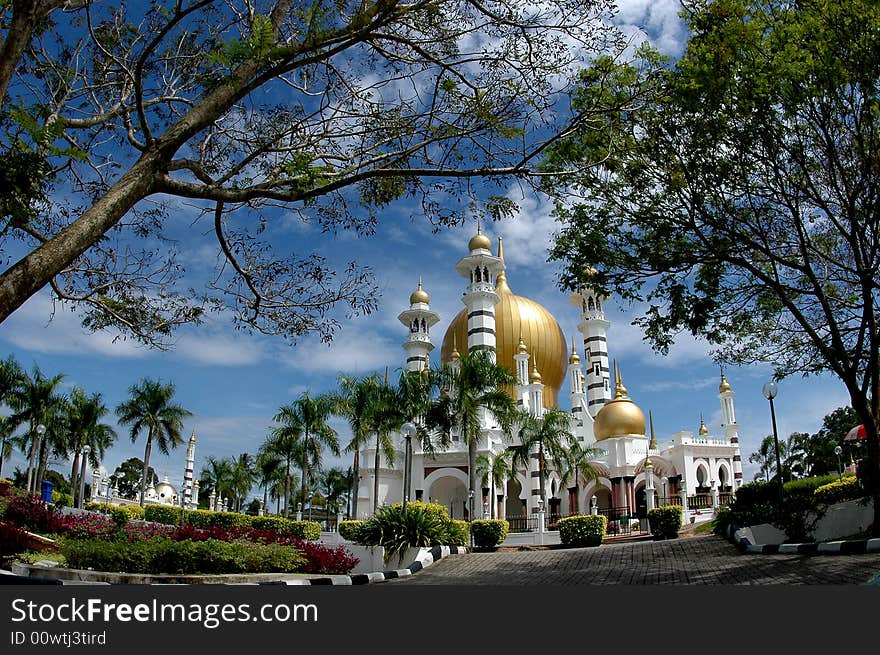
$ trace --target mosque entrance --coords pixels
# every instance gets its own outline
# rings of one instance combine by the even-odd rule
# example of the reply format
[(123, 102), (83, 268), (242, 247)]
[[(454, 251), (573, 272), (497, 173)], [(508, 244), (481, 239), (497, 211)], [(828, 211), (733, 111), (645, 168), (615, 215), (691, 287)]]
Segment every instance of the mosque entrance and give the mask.
[(445, 476), (439, 478), (433, 483), (428, 491), (429, 501), (440, 504), (447, 508), (451, 518), (458, 519), (465, 519), (467, 515), (467, 501), (468, 495), (466, 485), (460, 480), (451, 476)]

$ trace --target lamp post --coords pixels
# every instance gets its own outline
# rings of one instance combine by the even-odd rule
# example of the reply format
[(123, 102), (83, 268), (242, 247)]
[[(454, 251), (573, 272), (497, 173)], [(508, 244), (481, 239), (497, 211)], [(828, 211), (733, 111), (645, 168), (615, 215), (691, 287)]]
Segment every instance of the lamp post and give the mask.
[(771, 417), (775, 449), (777, 475), (778, 477), (780, 502), (782, 501), (783, 495), (783, 487), (782, 472), (780, 458), (780, 452), (774, 404), (773, 400), (776, 396), (778, 392), (777, 386), (774, 382), (770, 381), (763, 386), (762, 393), (768, 400), (770, 405)]
[(405, 455), (403, 489), (403, 513), (406, 517), (408, 503), (410, 494), (411, 482), (412, 448), (411, 439), (417, 428), (410, 422), (407, 422), (402, 425), (401, 431), (404, 437), (405, 443)]
[(82, 449), (82, 459), (79, 483), (78, 499), (76, 505), (77, 508), (83, 508), (84, 504), (85, 471), (88, 458), (90, 451), (90, 445), (84, 445)]
[(841, 461), (842, 447), (838, 444), (834, 449), (834, 453), (836, 454), (838, 463), (838, 469), (839, 479), (842, 479), (842, 465)]
[[(469, 524), (473, 519), (474, 492), (471, 488), (468, 493), (468, 505), (469, 511), (468, 518)], [(470, 525), (468, 527), (470, 547), (473, 549), (474, 543), (473, 534)]]
[(32, 441), (31, 451), (29, 461), (27, 481), (27, 488), (30, 493), (34, 493), (34, 487), (36, 483), (35, 477), (35, 460), (37, 452), (42, 442), (43, 435), (45, 434), (46, 429), (43, 424), (38, 424), (35, 429), (37, 438)]

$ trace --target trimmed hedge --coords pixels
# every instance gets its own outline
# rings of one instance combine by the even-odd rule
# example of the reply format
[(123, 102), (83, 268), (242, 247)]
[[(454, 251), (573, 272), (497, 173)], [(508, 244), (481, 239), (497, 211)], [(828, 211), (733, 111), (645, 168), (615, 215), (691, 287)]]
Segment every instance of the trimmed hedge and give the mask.
[(186, 512), (186, 522), (195, 527), (203, 528), (214, 527), (222, 527), (226, 528), (241, 527), (252, 527), (252, 517), (248, 515), (234, 512), (218, 512), (207, 510), (191, 510)]
[[(126, 505), (122, 506), (105, 503), (90, 502), (85, 505), (86, 510), (95, 511), (111, 515), (118, 524), (123, 525), (129, 520), (144, 520), (144, 510), (138, 505)], [(122, 521), (121, 514), (117, 520), (117, 512), (124, 513), (126, 520)]]
[(471, 523), (470, 528), (473, 538), (475, 548), (493, 548), (504, 541), (507, 536), (509, 528), (508, 521), (500, 519), (487, 519), (485, 520), (476, 520)]
[(260, 516), (252, 517), (251, 525), (254, 529), (263, 530), (272, 530), (284, 534), (289, 533), (292, 521), (284, 517), (264, 515)]
[(854, 476), (847, 476), (840, 479), (819, 487), (815, 489), (814, 494), (816, 501), (819, 503), (828, 505), (863, 497), (865, 492), (860, 485), (858, 479)]
[(155, 504), (145, 505), (144, 512), (144, 520), (159, 523), (174, 525), (181, 523), (182, 508), (174, 506), (168, 506)]
[(338, 528), (338, 532), (341, 537), (349, 541), (358, 542), (359, 536), (363, 521), (359, 520), (345, 520), (340, 522)]
[(579, 515), (560, 518), (557, 522), (561, 543), (570, 546), (586, 546), (593, 547), (601, 545), (606, 532), (607, 524), (607, 516), (597, 514), (595, 515)]
[(682, 506), (662, 506), (649, 511), (647, 515), (652, 534), (657, 540), (678, 538), (677, 537), (682, 524)]
[(290, 521), (290, 530), (288, 534), (304, 540), (313, 541), (320, 539), (321, 533), (321, 527), (320, 523), (313, 521), (303, 520), (301, 521)]
[(299, 572), (306, 564), (306, 559), (298, 549), (292, 546), (235, 541), (229, 542), (210, 539), (203, 541), (186, 540), (182, 541), (161, 538), (142, 541), (65, 540), (60, 547), (69, 568), (90, 569), (100, 571), (148, 574), (198, 574), (284, 572)]

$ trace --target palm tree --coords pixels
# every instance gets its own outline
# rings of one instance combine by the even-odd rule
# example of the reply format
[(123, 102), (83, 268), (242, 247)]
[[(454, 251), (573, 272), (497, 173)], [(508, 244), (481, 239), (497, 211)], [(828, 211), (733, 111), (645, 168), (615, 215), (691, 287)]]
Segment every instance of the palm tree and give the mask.
[(283, 458), (271, 449), (271, 442), (267, 439), (261, 446), (256, 456), (255, 463), (256, 478), (259, 486), (263, 489), (263, 508), (264, 512), (268, 513), (268, 501), (269, 491), (272, 486), (280, 481), (283, 483)]
[(233, 505), (236, 511), (241, 511), (242, 505), (254, 482), (256, 475), (254, 458), (248, 453), (242, 453), (235, 459), (230, 462), (230, 483), (233, 496)]
[(11, 438), (14, 432), (15, 428), (11, 421), (6, 417), (0, 416), (0, 478), (2, 478), (2, 467), (4, 462), (12, 457), (13, 450), (13, 442)]
[(348, 488), (348, 482), (346, 474), (340, 467), (333, 467), (322, 472), (320, 479), (320, 490), (324, 496), (327, 510), (329, 512), (331, 507), (338, 506), (340, 500), (344, 495)]
[(370, 412), (369, 423), (375, 437), (373, 493), (373, 505), (372, 510), (375, 515), (378, 508), (379, 480), (379, 470), (383, 453), (390, 468), (394, 465), (395, 453), (393, 436), (405, 422), (399, 401), (399, 396), (396, 389), (388, 384), (387, 369), (384, 383), (378, 387)]
[(73, 462), (70, 479), (75, 501), (79, 487), (78, 480), (80, 469), (80, 458), (84, 447), (89, 446), (89, 464), (96, 469), (104, 457), (106, 450), (115, 442), (117, 435), (114, 429), (100, 420), (110, 413), (99, 392), (89, 396), (82, 387), (77, 386), (72, 391), (70, 396), (68, 426), (68, 449), (73, 455)]
[(353, 453), (352, 471), (354, 491), (350, 516), (357, 517), (358, 494), (357, 490), (360, 477), (360, 451), (365, 445), (372, 430), (372, 426), (370, 421), (380, 385), (379, 377), (374, 374), (369, 376), (360, 377), (341, 375), (339, 379), (340, 390), (336, 398), (334, 413), (347, 419), (352, 435), (350, 442), (344, 447), (345, 452)]
[[(43, 462), (47, 462), (50, 448), (49, 440), (57, 439), (60, 426), (59, 414), (63, 400), (56, 392), (64, 378), (63, 374), (47, 378), (36, 365), (30, 375), (24, 375), (19, 384), (9, 392), (7, 402), (13, 411), (10, 420), (16, 428), (23, 423), (28, 423), (28, 430), (19, 440), (22, 450), (27, 449), (29, 462), (28, 473), (28, 490), (34, 492), (40, 488), (41, 476), (37, 474), (40, 469), (45, 470)], [(37, 432), (37, 425), (44, 425), (45, 431), (41, 436)]]
[[(284, 504), (284, 517), (289, 517), (290, 493), (292, 476), (291, 471), (292, 462), (297, 460), (302, 433), (301, 427), (294, 422), (283, 423), (280, 427), (271, 429), (270, 435), (264, 445), (265, 449), (281, 458), (284, 464), (284, 490), (283, 494)], [(281, 422), (291, 418), (287, 414), (282, 412), (275, 416), (276, 422)]]
[(218, 500), (221, 498), (229, 498), (233, 495), (232, 482), (232, 467), (230, 458), (218, 458), (214, 456), (209, 456), (206, 460), (206, 466), (200, 471), (200, 487), (206, 493), (213, 492)]
[(577, 485), (581, 480), (585, 483), (598, 479), (600, 474), (594, 463), (605, 452), (602, 448), (584, 446), (574, 440), (568, 447), (566, 456), (559, 462), (560, 468), (557, 469), (561, 480), (561, 484), (566, 485), (568, 480), (573, 479)]
[(511, 460), (512, 454), (510, 450), (506, 450), (493, 457), (481, 454), (477, 458), (477, 471), (481, 478), (481, 484), (490, 488), (490, 518), (495, 519), (495, 491), (496, 487), (501, 485), (510, 475), (513, 469), (511, 467)]
[(146, 430), (147, 434), (145, 449), (143, 474), (141, 482), (139, 504), (143, 508), (151, 451), (154, 441), (162, 453), (166, 455), (172, 449), (183, 443), (182, 432), (184, 419), (193, 414), (172, 401), (175, 390), (174, 385), (144, 378), (137, 384), (129, 388), (131, 398), (117, 406), (116, 411), (120, 425), (130, 425), (130, 438), (134, 444), (142, 431)]
[(542, 416), (537, 416), (525, 411), (520, 412), (516, 421), (516, 432), (523, 453), (530, 453), (536, 449), (539, 475), (539, 489), (541, 501), (546, 508), (546, 472), (550, 464), (558, 471), (564, 468), (571, 446), (577, 443), (571, 429), (571, 414), (559, 408), (546, 409)]
[[(0, 361), (0, 406), (4, 405), (13, 393), (17, 389), (23, 384), (25, 377), (24, 373), (15, 359), (11, 355), (5, 359)], [(11, 457), (13, 450), (13, 442), (12, 437), (17, 426), (7, 417), (0, 417), (0, 477), (2, 477), (2, 468), (3, 462)]]
[(516, 405), (506, 389), (516, 381), (508, 369), (495, 363), (493, 356), (485, 349), (463, 355), (456, 366), (445, 365), (441, 371), (442, 387), (449, 390), (430, 406), (427, 417), (428, 428), (436, 428), (446, 435), (457, 432), (468, 446), (469, 491), (478, 498), (476, 461), (477, 447), (481, 429), (480, 417), (483, 410), (487, 410), (493, 414), (504, 432), (509, 432)]
[(334, 455), (339, 455), (338, 434), (329, 426), (328, 421), (336, 405), (336, 399), (330, 395), (323, 395), (312, 398), (306, 391), (299, 398), (289, 405), (281, 407), (278, 414), (274, 417), (275, 421), (292, 430), (299, 430), (299, 454), (302, 474), (301, 481), (301, 496), (304, 500), (307, 496), (306, 486), (312, 477), (309, 472), (309, 467), (319, 468), (323, 447), (327, 446)]

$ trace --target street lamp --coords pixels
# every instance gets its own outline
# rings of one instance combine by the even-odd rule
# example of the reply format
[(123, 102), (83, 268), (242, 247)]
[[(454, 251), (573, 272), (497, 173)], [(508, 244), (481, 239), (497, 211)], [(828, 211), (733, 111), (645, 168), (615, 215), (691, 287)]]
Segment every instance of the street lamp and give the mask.
[(783, 489), (782, 472), (780, 458), (780, 452), (775, 412), (773, 399), (775, 398), (778, 392), (777, 386), (772, 380), (763, 386), (762, 391), (763, 396), (768, 399), (770, 406), (772, 424), (775, 448), (777, 473), (778, 477), (780, 501), (782, 501), (783, 495)]
[(416, 428), (411, 422), (407, 422), (402, 425), (401, 431), (405, 440), (405, 459), (403, 489), (403, 511), (404, 517), (407, 513), (407, 506), (410, 494), (411, 482), (412, 449), (411, 438), (416, 432)]
[(33, 440), (31, 450), (28, 471), (27, 484), (27, 488), (30, 493), (35, 493), (36, 477), (35, 472), (36, 474), (35, 460), (37, 452), (40, 448), (43, 437), (46, 431), (46, 427), (42, 424), (38, 424), (35, 429), (37, 435), (37, 439)]
[[(472, 488), (468, 493), (468, 505), (469, 509), (468, 520), (470, 523), (473, 519), (474, 492)], [(473, 548), (474, 544), (473, 532), (472, 531), (471, 526), (468, 526), (469, 538), (471, 548)]]
[(84, 496), (85, 476), (86, 466), (90, 449), (90, 445), (84, 445), (82, 449), (82, 458), (80, 475), (78, 500), (76, 507), (81, 509), (84, 505)]
[(839, 479), (842, 479), (842, 465), (841, 461), (842, 447), (838, 444), (834, 449), (834, 453), (836, 454), (838, 463), (838, 467)]

